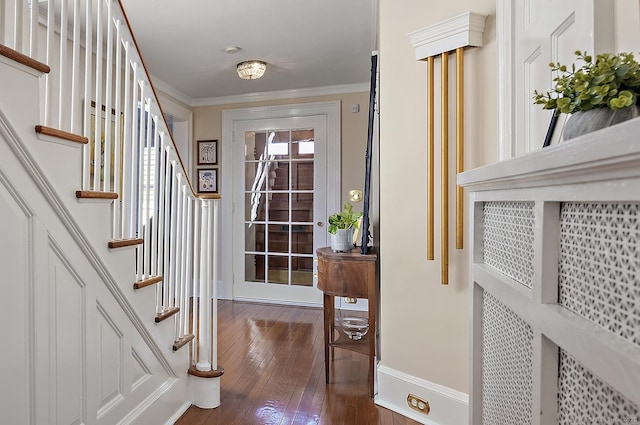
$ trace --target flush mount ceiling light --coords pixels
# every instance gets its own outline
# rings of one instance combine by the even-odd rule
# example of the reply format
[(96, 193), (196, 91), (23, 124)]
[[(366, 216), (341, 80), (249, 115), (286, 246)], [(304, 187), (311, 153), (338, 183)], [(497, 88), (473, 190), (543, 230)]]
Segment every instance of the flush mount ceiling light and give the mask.
[(256, 60), (252, 60), (246, 61), (237, 64), (237, 72), (239, 77), (243, 79), (257, 79), (263, 76), (265, 72), (267, 64), (265, 62)]

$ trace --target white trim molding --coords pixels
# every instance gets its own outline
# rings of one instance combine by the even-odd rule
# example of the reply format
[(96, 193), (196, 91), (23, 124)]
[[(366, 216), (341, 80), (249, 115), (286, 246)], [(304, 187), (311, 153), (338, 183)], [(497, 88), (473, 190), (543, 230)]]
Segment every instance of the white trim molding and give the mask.
[(498, 87), (499, 104), (498, 109), (498, 128), (499, 160), (503, 161), (515, 156), (516, 146), (515, 122), (516, 118), (513, 94), (514, 90), (515, 66), (515, 56), (513, 51), (515, 47), (513, 23), (514, 23), (514, 6), (512, 1), (498, 1), (496, 7), (498, 54), (498, 74), (500, 83)]
[[(469, 398), (467, 394), (455, 390), (396, 370), (380, 364), (377, 369), (378, 383), (378, 393), (375, 399), (376, 404), (399, 413), (425, 425), (457, 425), (469, 423), (468, 418)], [(411, 409), (407, 404), (407, 397), (409, 393), (428, 401), (430, 408), (430, 413), (425, 415)]]
[(151, 77), (151, 81), (154, 87), (158, 90), (191, 107), (193, 106), (194, 99), (186, 95), (178, 90), (174, 87), (160, 79), (152, 75)]
[(186, 95), (167, 83), (153, 76), (152, 81), (156, 89), (191, 107), (199, 107), (248, 103), (262, 101), (267, 101), (336, 95), (368, 92), (370, 87), (368, 82), (295, 89), (250, 93), (234, 95), (194, 99)]
[(251, 93), (198, 99), (194, 99), (191, 106), (194, 107), (256, 102), (261, 101), (265, 101), (289, 99), (345, 94), (365, 92), (369, 92), (369, 83), (358, 83), (354, 84), (347, 84), (286, 90)]
[(482, 15), (470, 12), (468, 12), (407, 34), (414, 49), (416, 60), (422, 60), (428, 57), (436, 56), (444, 52), (449, 52), (461, 47), (480, 47), (484, 44), (482, 39), (485, 26), (486, 15)]

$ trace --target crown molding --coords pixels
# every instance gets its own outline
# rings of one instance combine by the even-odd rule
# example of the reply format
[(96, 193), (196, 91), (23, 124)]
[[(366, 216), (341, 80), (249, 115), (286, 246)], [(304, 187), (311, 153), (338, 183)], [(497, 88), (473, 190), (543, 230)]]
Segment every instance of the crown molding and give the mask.
[(198, 107), (223, 105), (249, 103), (254, 102), (322, 96), (367, 92), (370, 90), (369, 83), (361, 83), (326, 86), (298, 89), (250, 93), (244, 94), (215, 97), (194, 99), (184, 94), (165, 82), (157, 78), (152, 76), (153, 85), (157, 89), (190, 107)]
[(285, 99), (291, 99), (320, 96), (365, 92), (369, 91), (369, 83), (359, 83), (355, 84), (349, 84), (287, 90), (251, 93), (236, 95), (197, 99), (193, 100), (191, 107), (209, 106), (230, 104), (245, 103)]
[(452, 51), (461, 47), (479, 47), (483, 45), (482, 37), (485, 26), (486, 15), (482, 15), (470, 12), (460, 15), (410, 33), (408, 35), (410, 42), (414, 48), (416, 60), (422, 60), (432, 56), (436, 56), (442, 53)]
[(184, 94), (167, 83), (154, 76), (151, 76), (151, 80), (154, 87), (165, 94), (170, 96), (179, 101), (190, 107), (194, 106), (192, 105), (194, 99)]
[(304, 97), (327, 96), (342, 94), (357, 93), (369, 92), (369, 83), (343, 84), (331, 86), (312, 87), (303, 89), (280, 90), (263, 92), (240, 94), (228, 96), (209, 97), (198, 99), (194, 99), (181, 92), (172, 86), (157, 78), (152, 76), (153, 84), (155, 88), (192, 108), (203, 106), (230, 105), (240, 103), (260, 102), (272, 100), (293, 99), (299, 99)]

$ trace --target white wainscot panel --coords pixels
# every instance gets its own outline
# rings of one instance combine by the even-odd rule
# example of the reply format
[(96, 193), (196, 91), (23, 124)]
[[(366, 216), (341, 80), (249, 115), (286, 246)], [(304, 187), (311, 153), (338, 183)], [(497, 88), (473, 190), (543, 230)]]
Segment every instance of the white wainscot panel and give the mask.
[(51, 311), (52, 344), (50, 352), (54, 375), (52, 391), (55, 424), (77, 424), (86, 423), (86, 354), (86, 333), (85, 320), (86, 302), (85, 285), (73, 269), (61, 250), (54, 242), (50, 239), (49, 252), (49, 287), (52, 288)]
[(30, 282), (28, 270), (32, 262), (29, 257), (29, 247), (33, 242), (33, 236), (29, 229), (30, 213), (21, 205), (11, 187), (7, 185), (0, 170), (0, 234), (4, 243), (0, 249), (0, 270), (2, 270), (2, 292), (3, 306), (0, 310), (0, 319), (3, 324), (3, 339), (11, 342), (10, 349), (4, 349), (0, 366), (0, 382), (7, 383), (0, 388), (0, 411), (3, 417), (1, 422), (9, 424), (26, 424), (33, 423), (30, 413), (33, 392), (31, 377), (32, 370), (30, 353), (33, 353), (30, 328), (32, 321), (30, 313), (31, 293), (32, 282)]
[(124, 399), (123, 392), (123, 359), (124, 347), (123, 334), (101, 305), (97, 304), (97, 311), (98, 358), (99, 376), (99, 382), (98, 387), (99, 393), (97, 418), (100, 419)]
[(131, 351), (132, 360), (134, 371), (131, 388), (132, 392), (141, 385), (148, 379), (152, 376), (151, 372), (149, 368), (145, 363), (141, 356), (133, 349)]

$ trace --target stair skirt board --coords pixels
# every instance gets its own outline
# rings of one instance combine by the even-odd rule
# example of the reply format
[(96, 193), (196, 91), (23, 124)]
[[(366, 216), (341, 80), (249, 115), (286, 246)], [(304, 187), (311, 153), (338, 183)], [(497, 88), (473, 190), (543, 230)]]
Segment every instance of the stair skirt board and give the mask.
[[(468, 415), (469, 399), (467, 394), (449, 388), (429, 381), (406, 374), (380, 364), (377, 369), (377, 383), (378, 393), (375, 398), (375, 403), (424, 424), (431, 425), (460, 425), (469, 423)], [(428, 401), (431, 409), (427, 416), (408, 407), (407, 397), (410, 393)]]

